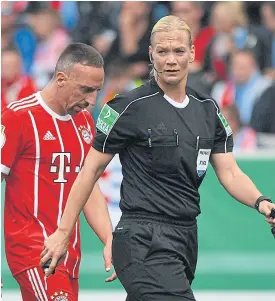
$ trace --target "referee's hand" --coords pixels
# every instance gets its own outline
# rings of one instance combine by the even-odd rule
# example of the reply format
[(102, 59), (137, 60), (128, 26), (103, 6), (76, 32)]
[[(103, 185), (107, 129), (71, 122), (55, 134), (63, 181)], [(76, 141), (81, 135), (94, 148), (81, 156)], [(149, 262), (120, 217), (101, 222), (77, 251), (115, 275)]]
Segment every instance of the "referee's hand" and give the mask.
[(261, 213), (266, 216), (266, 220), (270, 225), (271, 227), (275, 227), (275, 218), (273, 218), (269, 215), (271, 215), (271, 210), (274, 209), (275, 211), (275, 204), (271, 203), (267, 201), (262, 201), (259, 205), (259, 209), (260, 213)]
[(45, 273), (46, 277), (48, 277), (54, 273), (56, 267), (59, 263), (64, 255), (66, 254), (68, 246), (69, 241), (67, 237), (63, 232), (58, 229), (55, 232), (47, 238), (44, 243), (44, 249), (41, 254), (41, 259), (40, 264), (42, 268), (43, 268), (48, 261), (51, 260), (50, 266), (45, 269)]

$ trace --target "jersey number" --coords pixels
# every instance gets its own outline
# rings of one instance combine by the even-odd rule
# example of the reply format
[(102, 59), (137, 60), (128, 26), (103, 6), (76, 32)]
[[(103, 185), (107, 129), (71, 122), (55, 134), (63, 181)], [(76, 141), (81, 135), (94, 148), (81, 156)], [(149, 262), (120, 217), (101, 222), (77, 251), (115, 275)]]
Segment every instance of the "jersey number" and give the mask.
[[(52, 173), (57, 173), (58, 177), (57, 179), (54, 179), (54, 182), (57, 183), (66, 183), (69, 181), (65, 178), (65, 174), (71, 172), (71, 165), (70, 167), (71, 159), (71, 153), (65, 152), (63, 153), (53, 153), (52, 156), (50, 171)], [(76, 166), (74, 171), (77, 173), (80, 171), (80, 167), (78, 166)], [(57, 162), (58, 162), (59, 160), (59, 167)], [(55, 160), (57, 159), (58, 157), (58, 160)]]

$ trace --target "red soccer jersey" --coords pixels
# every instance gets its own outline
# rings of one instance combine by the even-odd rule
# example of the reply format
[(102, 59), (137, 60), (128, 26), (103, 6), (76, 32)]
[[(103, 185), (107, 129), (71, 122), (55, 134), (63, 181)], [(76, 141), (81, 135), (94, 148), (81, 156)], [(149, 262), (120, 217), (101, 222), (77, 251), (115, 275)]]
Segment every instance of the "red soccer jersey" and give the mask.
[[(41, 252), (46, 238), (55, 231), (60, 221), (70, 190), (77, 175), (83, 165), (86, 156), (91, 146), (94, 130), (94, 125), (90, 114), (85, 110), (73, 117), (69, 115), (61, 116), (52, 111), (45, 103), (39, 92), (27, 98), (13, 103), (2, 111), (1, 139), (2, 159), (1, 172), (7, 175), (6, 184), (4, 222), (6, 255), (8, 263), (13, 275), (17, 275), (23, 271), (39, 265)], [(66, 258), (60, 268), (66, 269), (72, 277), (78, 278), (81, 253), (80, 248), (79, 220), (71, 238)]]

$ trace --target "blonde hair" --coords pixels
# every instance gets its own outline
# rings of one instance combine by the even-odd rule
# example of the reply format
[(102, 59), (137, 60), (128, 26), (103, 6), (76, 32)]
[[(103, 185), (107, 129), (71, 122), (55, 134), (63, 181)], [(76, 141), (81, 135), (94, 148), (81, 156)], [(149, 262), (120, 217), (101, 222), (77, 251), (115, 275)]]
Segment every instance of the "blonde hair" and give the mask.
[(150, 39), (151, 45), (152, 43), (152, 39), (154, 34), (158, 32), (168, 32), (174, 30), (184, 30), (188, 32), (189, 38), (189, 44), (191, 48), (192, 46), (192, 39), (191, 32), (190, 28), (184, 19), (180, 17), (171, 15), (169, 15), (160, 19), (154, 26), (152, 30)]

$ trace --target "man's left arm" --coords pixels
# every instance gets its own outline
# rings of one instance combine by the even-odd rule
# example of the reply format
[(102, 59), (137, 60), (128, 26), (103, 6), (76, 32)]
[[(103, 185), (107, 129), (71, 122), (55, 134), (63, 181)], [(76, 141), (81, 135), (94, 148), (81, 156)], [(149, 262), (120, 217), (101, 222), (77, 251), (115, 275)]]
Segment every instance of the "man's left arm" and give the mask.
[[(219, 180), (222, 185), (230, 195), (240, 202), (255, 209), (255, 202), (262, 194), (256, 187), (250, 178), (239, 168), (232, 152), (226, 153), (216, 153), (211, 155), (211, 163)], [(259, 205), (259, 212), (266, 216), (266, 219), (269, 224), (274, 227), (275, 225), (275, 219), (269, 218), (272, 208), (275, 208), (275, 204), (269, 202), (264, 200)]]
[[(105, 245), (103, 254), (105, 265), (105, 269), (108, 273), (110, 271), (112, 263), (112, 225), (107, 206), (105, 198), (99, 186), (98, 181), (94, 187), (92, 192), (87, 202), (84, 207), (83, 211), (86, 219), (88, 223), (93, 230), (97, 235), (104, 245)], [(111, 276), (104, 281), (109, 282), (117, 279), (115, 271)]]
[(112, 241), (112, 226), (105, 198), (101, 191), (98, 183), (96, 183), (92, 192), (83, 210), (86, 219), (91, 228), (92, 228), (104, 245)]

